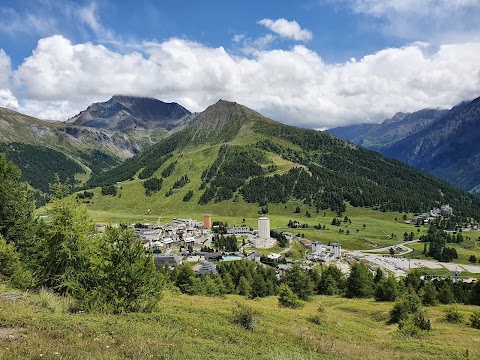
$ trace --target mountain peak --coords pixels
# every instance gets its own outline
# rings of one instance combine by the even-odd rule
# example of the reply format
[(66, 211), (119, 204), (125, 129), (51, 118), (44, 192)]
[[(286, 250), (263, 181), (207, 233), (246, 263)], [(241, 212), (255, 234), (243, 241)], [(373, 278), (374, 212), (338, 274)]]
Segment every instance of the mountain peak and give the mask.
[(207, 139), (220, 142), (232, 140), (238, 133), (243, 126), (250, 126), (257, 121), (269, 121), (256, 111), (252, 110), (245, 106), (237, 103), (221, 99), (203, 111), (189, 127), (189, 131), (193, 140), (198, 141), (202, 139)]
[(160, 129), (171, 130), (179, 126), (185, 125), (183, 119), (192, 113), (177, 103), (166, 103), (154, 98), (123, 95), (116, 94), (109, 101), (92, 104), (86, 109), (67, 121), (77, 125), (86, 126), (109, 130), (126, 131), (144, 131), (150, 129)]

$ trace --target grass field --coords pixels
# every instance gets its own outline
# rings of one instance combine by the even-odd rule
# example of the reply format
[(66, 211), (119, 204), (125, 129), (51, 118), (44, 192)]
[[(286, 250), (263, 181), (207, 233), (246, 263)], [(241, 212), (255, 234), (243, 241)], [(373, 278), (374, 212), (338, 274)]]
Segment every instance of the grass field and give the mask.
[[(57, 300), (30, 294), (19, 300), (0, 300), (0, 359), (169, 359), (409, 359), (465, 359), (468, 350), (468, 359), (480, 359), (480, 330), (472, 329), (467, 323), (470, 314), (480, 308), (472, 306), (458, 306), (465, 319), (462, 324), (450, 324), (444, 321), (444, 306), (433, 307), (424, 309), (432, 324), (432, 332), (417, 338), (405, 338), (397, 330), (397, 326), (387, 324), (388, 315), (393, 303), (378, 303), (373, 300), (353, 300), (337, 297), (316, 297), (301, 309), (295, 310), (278, 307), (277, 298), (271, 297), (258, 300), (246, 300), (239, 296), (230, 295), (224, 298), (213, 298), (183, 295), (172, 291), (167, 291), (160, 303), (160, 310), (151, 314), (129, 314), (120, 316), (85, 314), (67, 314), (61, 312), (61, 307), (54, 306)], [(232, 323), (232, 312), (238, 302), (246, 304), (258, 312), (258, 323), (253, 331), (245, 330)], [(319, 316), (320, 324), (313, 323), (310, 318)], [(0, 284), (0, 293), (6, 290)]]

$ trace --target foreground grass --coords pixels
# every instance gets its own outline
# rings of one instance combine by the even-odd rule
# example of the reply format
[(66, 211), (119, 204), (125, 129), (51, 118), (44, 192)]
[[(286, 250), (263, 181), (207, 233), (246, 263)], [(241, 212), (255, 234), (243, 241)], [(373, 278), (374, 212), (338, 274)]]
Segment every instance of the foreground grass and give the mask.
[[(419, 338), (406, 339), (399, 334), (395, 325), (387, 325), (388, 313), (393, 303), (377, 303), (372, 300), (352, 300), (336, 297), (316, 297), (299, 310), (279, 308), (276, 297), (248, 301), (238, 296), (228, 296), (224, 298), (211, 298), (196, 296), (188, 296), (168, 291), (161, 301), (159, 310), (151, 314), (129, 314), (121, 316), (84, 314), (65, 314), (60, 308), (49, 306), (45, 307), (38, 295), (29, 295), (19, 300), (0, 300), (0, 358), (49, 359), (53, 358), (76, 359), (96, 358), (107, 359), (298, 359), (464, 359), (467, 351), (471, 359), (480, 358), (480, 331), (470, 328), (466, 323), (455, 325), (444, 322), (443, 307), (426, 308), (426, 312), (432, 323), (432, 332)], [(254, 332), (245, 330), (232, 323), (232, 311), (238, 302), (246, 303), (260, 313)], [(480, 309), (472, 306), (459, 306), (460, 311), (467, 315)], [(321, 320), (319, 325), (308, 320), (318, 315)], [(324, 309), (318, 312), (319, 305)]]

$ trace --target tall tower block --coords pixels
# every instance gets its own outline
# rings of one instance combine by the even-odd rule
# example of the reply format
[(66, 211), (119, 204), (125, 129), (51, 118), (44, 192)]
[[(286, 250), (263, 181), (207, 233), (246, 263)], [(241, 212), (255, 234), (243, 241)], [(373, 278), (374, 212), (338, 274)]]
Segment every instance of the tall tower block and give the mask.
[(265, 239), (269, 239), (270, 237), (270, 222), (269, 218), (264, 217), (260, 217), (258, 220), (258, 225), (259, 237)]
[(203, 219), (204, 228), (207, 229), (211, 229), (212, 225), (212, 219), (211, 215), (207, 214), (204, 214)]

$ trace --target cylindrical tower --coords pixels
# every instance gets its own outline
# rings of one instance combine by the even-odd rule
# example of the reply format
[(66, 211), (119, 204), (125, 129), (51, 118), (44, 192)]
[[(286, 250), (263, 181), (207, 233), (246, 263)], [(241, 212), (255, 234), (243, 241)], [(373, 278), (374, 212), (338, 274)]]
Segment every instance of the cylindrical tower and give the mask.
[(258, 220), (258, 225), (259, 237), (265, 239), (269, 239), (270, 237), (270, 222), (269, 218), (264, 217), (260, 217)]
[(207, 214), (204, 214), (203, 219), (204, 228), (206, 229), (210, 229), (212, 226), (212, 219), (211, 215)]

